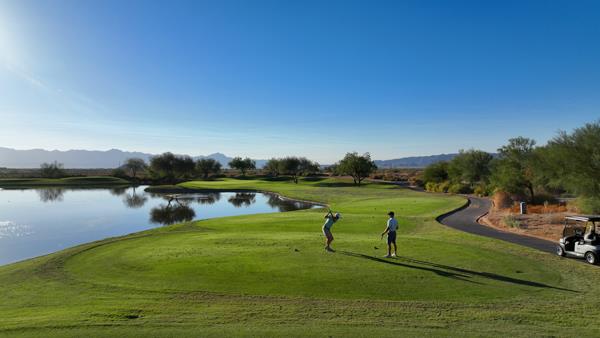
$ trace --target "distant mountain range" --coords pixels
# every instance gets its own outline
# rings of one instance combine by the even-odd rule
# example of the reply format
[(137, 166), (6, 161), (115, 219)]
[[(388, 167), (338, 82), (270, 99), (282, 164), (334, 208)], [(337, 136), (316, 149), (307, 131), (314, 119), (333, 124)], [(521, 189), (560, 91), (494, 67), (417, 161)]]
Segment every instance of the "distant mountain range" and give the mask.
[[(120, 166), (129, 158), (141, 158), (148, 162), (154, 154), (138, 152), (129, 152), (116, 149), (112, 149), (107, 151), (74, 150), (62, 151), (55, 150), (51, 151), (40, 149), (22, 150), (0, 147), (0, 167), (13, 168), (39, 168), (40, 164), (46, 162), (48, 163), (56, 161), (63, 164), (65, 168), (76, 168), (80, 169), (101, 168), (115, 168)], [(202, 155), (193, 157), (194, 159), (207, 158), (211, 158), (216, 160), (226, 167), (232, 158), (220, 153), (216, 153), (204, 156)], [(266, 160), (256, 160), (257, 167), (262, 167), (266, 162)]]
[(423, 156), (407, 157), (395, 159), (387, 160), (375, 160), (376, 165), (380, 168), (423, 168), (433, 163), (452, 160), (458, 153), (453, 153), (451, 154), (443, 154), (427, 156)]
[[(0, 147), (0, 167), (13, 168), (39, 168), (40, 164), (46, 162), (48, 163), (56, 161), (63, 164), (65, 168), (76, 168), (80, 169), (101, 168), (115, 168), (121, 165), (129, 158), (135, 157), (149, 161), (153, 154), (138, 152), (129, 152), (116, 149), (112, 149), (107, 151), (83, 150), (73, 150), (63, 151), (55, 150), (51, 151), (40, 149), (22, 150)], [(387, 160), (376, 160), (375, 162), (379, 168), (421, 168), (435, 162), (451, 160), (457, 154), (442, 154), (440, 155), (409, 157)], [(221, 163), (224, 167), (228, 167), (228, 163), (232, 158), (220, 153), (214, 153), (209, 155), (194, 156), (193, 159), (207, 158), (211, 158), (216, 160)], [(267, 161), (259, 159), (255, 162), (258, 168), (262, 168)]]

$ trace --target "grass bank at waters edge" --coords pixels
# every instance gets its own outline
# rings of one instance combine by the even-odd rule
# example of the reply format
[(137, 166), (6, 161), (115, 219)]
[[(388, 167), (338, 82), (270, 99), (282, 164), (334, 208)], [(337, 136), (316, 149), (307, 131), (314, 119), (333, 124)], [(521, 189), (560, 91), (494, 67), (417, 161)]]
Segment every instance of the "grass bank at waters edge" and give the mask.
[[(392, 336), (415, 335), (470, 336), (506, 336), (573, 335), (575, 322), (577, 336), (597, 336), (600, 331), (594, 320), (584, 321), (600, 314), (598, 303), (600, 269), (517, 246), (452, 230), (435, 222), (434, 217), (464, 204), (461, 197), (431, 195), (384, 184), (367, 184), (358, 188), (345, 181), (326, 179), (299, 183), (225, 179), (221, 181), (184, 183), (180, 186), (191, 189), (244, 190), (273, 191), (289, 197), (326, 203), (344, 216), (334, 228), (336, 254), (324, 253), (320, 230), (324, 211), (315, 209), (283, 213), (230, 217), (181, 224), (79, 246), (47, 256), (0, 267), (0, 335), (57, 337), (90, 335), (141, 336), (201, 335), (206, 336), (252, 335), (331, 336)], [(381, 259), (385, 245), (379, 238), (389, 209), (399, 213), (399, 259)]]
[(108, 176), (83, 176), (81, 177), (70, 177), (53, 179), (47, 178), (20, 178), (0, 179), (0, 188), (35, 187), (58, 186), (103, 186), (126, 185), (131, 184), (128, 181), (120, 178)]

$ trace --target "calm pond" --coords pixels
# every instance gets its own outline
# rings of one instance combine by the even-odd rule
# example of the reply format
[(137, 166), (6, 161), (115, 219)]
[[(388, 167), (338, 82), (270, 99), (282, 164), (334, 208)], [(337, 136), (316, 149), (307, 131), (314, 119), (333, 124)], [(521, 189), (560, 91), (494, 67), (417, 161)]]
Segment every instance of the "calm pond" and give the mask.
[(283, 199), (273, 194), (246, 192), (224, 192), (181, 194), (175, 195), (150, 193), (144, 192), (144, 186), (124, 188), (102, 189), (43, 188), (14, 190), (10, 189), (0, 189), (0, 265), (9, 263), (53, 252), (79, 244), (114, 236), (119, 236), (164, 225), (194, 220), (237, 215), (290, 211), (318, 207), (313, 204)]

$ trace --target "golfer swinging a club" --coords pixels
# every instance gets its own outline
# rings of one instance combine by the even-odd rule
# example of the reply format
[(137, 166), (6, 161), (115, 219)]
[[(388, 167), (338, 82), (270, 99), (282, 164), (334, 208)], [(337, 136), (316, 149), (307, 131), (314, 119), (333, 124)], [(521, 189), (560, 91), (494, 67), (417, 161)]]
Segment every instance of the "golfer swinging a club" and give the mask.
[[(398, 227), (398, 223), (394, 216), (394, 212), (390, 211), (388, 214), (389, 217), (386, 228), (381, 235), (381, 239), (387, 232), (388, 238), (387, 237), (388, 248), (388, 252), (385, 258), (396, 257), (397, 246), (396, 245), (396, 232)], [(394, 254), (391, 253), (391, 247), (393, 243), (394, 249)]]
[(330, 252), (334, 252), (334, 251), (330, 246), (331, 242), (334, 240), (333, 236), (331, 232), (331, 228), (335, 222), (337, 222), (341, 217), (340, 213), (333, 214), (331, 210), (330, 209), (324, 218), (326, 219), (326, 220), (322, 228), (323, 233), (326, 238), (326, 243), (325, 250)]

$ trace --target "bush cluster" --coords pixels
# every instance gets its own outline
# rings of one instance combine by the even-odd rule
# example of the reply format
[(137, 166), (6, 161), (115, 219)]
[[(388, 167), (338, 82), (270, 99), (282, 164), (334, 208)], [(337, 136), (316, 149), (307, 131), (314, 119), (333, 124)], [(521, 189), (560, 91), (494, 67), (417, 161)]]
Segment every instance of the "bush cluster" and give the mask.
[(474, 193), (481, 196), (491, 195), (495, 192), (504, 192), (511, 195), (514, 200), (526, 201), (532, 204), (555, 203), (557, 195), (566, 192), (579, 196), (577, 203), (582, 212), (600, 213), (600, 171), (596, 168), (600, 168), (600, 120), (575, 129), (572, 133), (561, 132), (544, 146), (537, 146), (534, 140), (523, 137), (509, 139), (507, 144), (499, 148), (497, 154), (491, 154), (478, 150), (461, 150), (457, 156), (448, 162), (439, 162), (426, 167), (423, 177), (426, 190), (438, 192), (465, 193)]

